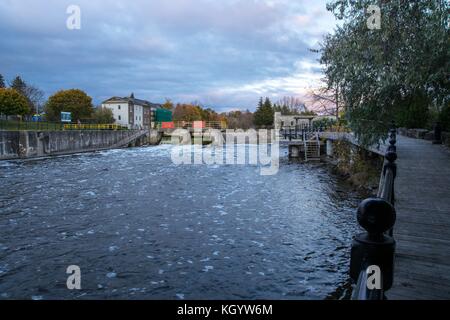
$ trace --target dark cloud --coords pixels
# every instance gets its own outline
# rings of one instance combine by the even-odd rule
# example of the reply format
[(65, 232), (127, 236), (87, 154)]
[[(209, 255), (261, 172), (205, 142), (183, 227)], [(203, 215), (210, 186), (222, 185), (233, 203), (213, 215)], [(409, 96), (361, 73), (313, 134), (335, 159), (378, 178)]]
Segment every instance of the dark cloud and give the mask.
[(223, 1), (201, 0), (137, 0), (97, 1), (77, 0), (82, 16), (81, 30), (71, 31), (66, 28), (66, 9), (74, 1), (58, 0), (0, 0), (0, 72), (10, 79), (19, 73), (26, 80), (40, 87), (50, 94), (60, 89), (76, 87), (87, 91), (97, 103), (113, 95), (128, 95), (131, 91), (140, 97), (162, 102), (166, 97), (178, 102), (196, 100), (220, 109), (235, 108), (253, 108), (260, 95), (300, 95), (315, 81), (320, 77), (320, 69), (315, 62), (318, 57), (308, 50), (317, 45), (323, 34), (331, 30), (334, 22), (325, 9), (325, 2), (309, 0), (305, 1), (270, 0), (227, 0)]

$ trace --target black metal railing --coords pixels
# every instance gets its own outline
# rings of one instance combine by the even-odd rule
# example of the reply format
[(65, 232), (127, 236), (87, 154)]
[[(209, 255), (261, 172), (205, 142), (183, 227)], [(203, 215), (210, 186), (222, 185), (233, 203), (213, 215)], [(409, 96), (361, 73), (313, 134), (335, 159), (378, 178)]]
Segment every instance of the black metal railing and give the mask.
[(327, 127), (310, 125), (312, 126), (306, 125), (302, 125), (304, 126), (287, 126), (289, 127), (284, 126), (284, 127), (280, 129), (280, 136), (284, 138), (284, 140), (288, 140), (290, 141), (294, 139), (296, 140), (301, 139), (308, 133), (312, 133), (323, 132), (327, 130)]
[(395, 241), (393, 237), (393, 228), (396, 220), (395, 201), (395, 180), (397, 172), (397, 167), (395, 161), (397, 160), (396, 145), (396, 130), (394, 122), (389, 133), (389, 145), (385, 154), (385, 160), (382, 171), (378, 193), (376, 198), (370, 198), (363, 201), (359, 206), (357, 212), (357, 218), (359, 225), (367, 231), (356, 236), (352, 242), (350, 271), (350, 275), (355, 284), (352, 299), (357, 300), (381, 300), (386, 299), (385, 292), (392, 287), (394, 270)]

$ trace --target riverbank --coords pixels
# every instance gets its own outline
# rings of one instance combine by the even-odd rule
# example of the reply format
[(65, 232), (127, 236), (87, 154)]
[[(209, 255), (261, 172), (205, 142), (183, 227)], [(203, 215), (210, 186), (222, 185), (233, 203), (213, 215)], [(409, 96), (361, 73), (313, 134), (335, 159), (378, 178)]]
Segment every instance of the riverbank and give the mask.
[(326, 161), (332, 165), (333, 169), (333, 173), (338, 175), (342, 179), (349, 183), (357, 189), (369, 195), (376, 194), (378, 188), (380, 175), (383, 166), (384, 158), (379, 154), (370, 151), (344, 140), (336, 140), (332, 142), (332, 153), (327, 156)]
[(0, 131), (0, 160), (5, 160), (35, 158), (73, 154), (77, 153), (92, 152), (131, 146), (154, 145), (158, 144), (161, 138), (160, 134), (155, 130), (127, 130), (123, 131), (103, 130), (75, 130), (73, 131)]

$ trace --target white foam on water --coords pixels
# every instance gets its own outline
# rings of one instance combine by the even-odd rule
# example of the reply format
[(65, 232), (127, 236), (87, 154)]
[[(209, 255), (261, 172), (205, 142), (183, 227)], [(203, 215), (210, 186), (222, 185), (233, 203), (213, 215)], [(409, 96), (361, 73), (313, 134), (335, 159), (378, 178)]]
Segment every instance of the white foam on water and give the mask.
[(110, 252), (113, 252), (119, 249), (119, 247), (117, 246), (110, 246), (109, 249)]
[(85, 193), (87, 195), (92, 197), (96, 197), (96, 193), (92, 191), (89, 191)]
[(185, 294), (177, 293), (176, 296), (178, 299), (183, 300), (185, 299)]
[(214, 269), (214, 267), (212, 266), (205, 266), (203, 270), (201, 271), (208, 272), (209, 272), (209, 271)]

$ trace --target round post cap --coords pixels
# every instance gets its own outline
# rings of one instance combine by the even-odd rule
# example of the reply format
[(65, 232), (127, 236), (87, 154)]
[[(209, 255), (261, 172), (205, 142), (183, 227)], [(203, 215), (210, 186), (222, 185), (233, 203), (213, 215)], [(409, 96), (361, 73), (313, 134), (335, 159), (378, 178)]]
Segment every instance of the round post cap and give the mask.
[(381, 234), (387, 231), (393, 227), (395, 223), (396, 219), (396, 212), (394, 207), (388, 202), (380, 198), (370, 198), (361, 202), (358, 208), (357, 213), (357, 219), (359, 224), (370, 234)]

